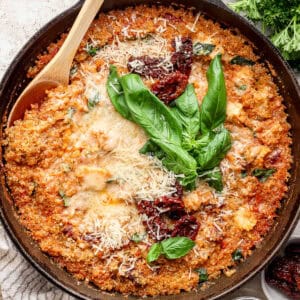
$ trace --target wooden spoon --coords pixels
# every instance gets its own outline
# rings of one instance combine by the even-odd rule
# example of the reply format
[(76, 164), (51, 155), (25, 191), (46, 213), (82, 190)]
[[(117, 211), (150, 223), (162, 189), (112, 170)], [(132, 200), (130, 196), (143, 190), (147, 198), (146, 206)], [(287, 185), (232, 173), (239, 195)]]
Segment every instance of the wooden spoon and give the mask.
[(105, 0), (86, 0), (83, 5), (67, 37), (59, 51), (41, 72), (32, 80), (19, 97), (10, 112), (7, 124), (8, 127), (13, 125), (14, 121), (23, 118), (26, 109), (30, 108), (31, 104), (40, 102), (44, 99), (46, 90), (56, 87), (59, 85), (68, 85), (71, 66), (77, 50), (85, 34), (100, 8)]

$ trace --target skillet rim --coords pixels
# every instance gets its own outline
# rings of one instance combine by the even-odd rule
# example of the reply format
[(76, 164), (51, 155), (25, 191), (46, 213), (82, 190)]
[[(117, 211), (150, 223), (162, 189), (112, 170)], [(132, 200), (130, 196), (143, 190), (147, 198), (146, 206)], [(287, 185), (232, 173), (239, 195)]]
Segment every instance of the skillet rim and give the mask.
[[(46, 24), (37, 32), (31, 37), (14, 58), (4, 75), (0, 84), (0, 97), (1, 97), (5, 88), (12, 76), (16, 68), (21, 61), (22, 55), (30, 50), (36, 43), (39, 37), (48, 32), (50, 27), (53, 26), (66, 17), (71, 15), (79, 9), (82, 4), (81, 0), (73, 6), (69, 8), (51, 20)], [(0, 216), (5, 229), (16, 246), (22, 254), (34, 267), (37, 270), (51, 282), (65, 291), (74, 296), (83, 299), (91, 299), (82, 294), (65, 285), (62, 281), (55, 278), (28, 253), (16, 236), (7, 219), (2, 203), (3, 199), (1, 199), (0, 208)], [(273, 258), (287, 239), (296, 225), (300, 214), (300, 208), (298, 204), (297, 212), (292, 216), (292, 220), (282, 235), (277, 237), (277, 241), (281, 238), (267, 255), (267, 259), (257, 266), (252, 270), (238, 282), (225, 290), (221, 291), (218, 295), (214, 295), (209, 299), (216, 299), (226, 295), (239, 287), (262, 270), (265, 265)], [(300, 88), (295, 75), (293, 71), (286, 61), (285, 61), (277, 48), (257, 29), (246, 19), (235, 13), (226, 7), (225, 4), (217, 0), (203, 0), (204, 3), (208, 2), (217, 9), (223, 9), (236, 18), (247, 27), (251, 30), (269, 46), (280, 61), (285, 69), (291, 80), (291, 84), (294, 86), (299, 99), (300, 101)], [(294, 201), (299, 203), (299, 192), (297, 196), (290, 196)], [(166, 299), (171, 296), (157, 296), (155, 299), (162, 297)], [(3, 164), (1, 160), (1, 173), (3, 173)], [(164, 1), (167, 3), (159, 3), (163, 5), (169, 5), (168, 1)], [(270, 230), (267, 235), (276, 234)], [(99, 297), (101, 297), (102, 292), (99, 290)], [(10, 103), (6, 103), (6, 108), (8, 107)], [(180, 294), (188, 296), (189, 293)], [(279, 224), (278, 220), (273, 221)], [(2, 125), (2, 132), (3, 130), (3, 123)], [(289, 188), (291, 185), (289, 181)], [(221, 19), (219, 22), (222, 23)]]

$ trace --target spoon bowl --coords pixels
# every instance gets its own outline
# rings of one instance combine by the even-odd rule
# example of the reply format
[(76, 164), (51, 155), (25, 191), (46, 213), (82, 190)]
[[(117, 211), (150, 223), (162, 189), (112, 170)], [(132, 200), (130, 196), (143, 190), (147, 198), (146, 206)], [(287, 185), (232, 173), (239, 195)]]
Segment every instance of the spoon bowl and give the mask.
[(16, 120), (23, 118), (26, 110), (30, 108), (32, 104), (38, 103), (42, 102), (46, 95), (46, 91), (56, 87), (59, 85), (67, 85), (69, 82), (69, 76), (72, 63), (80, 43), (93, 20), (103, 4), (104, 0), (86, 0), (83, 5), (64, 43), (53, 59), (45, 67), (29, 84), (21, 94), (15, 103), (9, 115), (7, 125), (9, 127), (13, 125)]
[(13, 125), (16, 120), (23, 119), (25, 111), (30, 108), (32, 104), (39, 103), (44, 99), (46, 95), (46, 91), (54, 88), (61, 84), (60, 83), (55, 81), (48, 81), (44, 80), (46, 81), (40, 81), (34, 84), (27, 87), (20, 96), (14, 106), (12, 111), (10, 115), (9, 114), (8, 125), (9, 127)]

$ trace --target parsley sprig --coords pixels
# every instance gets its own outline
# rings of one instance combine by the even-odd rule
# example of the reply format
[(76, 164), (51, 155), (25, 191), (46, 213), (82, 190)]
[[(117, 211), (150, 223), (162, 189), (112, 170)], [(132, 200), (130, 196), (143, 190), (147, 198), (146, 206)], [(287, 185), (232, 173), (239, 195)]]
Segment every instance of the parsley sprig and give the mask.
[(259, 22), (262, 24), (262, 28), (264, 32), (269, 32), (271, 39), (275, 46), (279, 48), (284, 57), (288, 60), (298, 60), (299, 64), (300, 56), (300, 4), (299, 0), (263, 0), (265, 1), (257, 0), (239, 0), (228, 5), (237, 12), (243, 12), (246, 16), (249, 19), (256, 23)]

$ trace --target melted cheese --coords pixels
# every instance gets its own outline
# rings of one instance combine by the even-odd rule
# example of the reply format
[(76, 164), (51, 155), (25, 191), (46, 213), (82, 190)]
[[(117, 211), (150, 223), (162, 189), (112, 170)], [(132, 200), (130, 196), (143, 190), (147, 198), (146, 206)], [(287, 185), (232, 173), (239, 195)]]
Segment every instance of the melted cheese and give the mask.
[[(64, 217), (74, 226), (78, 227), (80, 233), (84, 236), (92, 241), (93, 248), (98, 252), (101, 252), (105, 254), (112, 250), (119, 249), (123, 246), (129, 243), (132, 236), (136, 233), (143, 233), (144, 229), (138, 213), (134, 204), (126, 204), (124, 201), (112, 198), (107, 192), (83, 191), (76, 194), (69, 199), (70, 205), (64, 212)], [(76, 217), (78, 211), (84, 212), (84, 216), (79, 221)]]
[[(159, 160), (155, 158), (140, 154), (139, 150), (147, 140), (144, 131), (137, 125), (123, 118), (114, 109), (111, 105), (107, 105), (105, 100), (98, 105), (88, 114), (82, 114), (82, 118), (77, 118), (77, 129), (70, 138), (78, 149), (85, 149), (86, 156), (83, 160), (84, 163), (80, 166), (78, 177), (84, 178), (80, 170), (86, 172), (86, 180), (83, 180), (83, 189), (89, 189), (88, 178), (94, 181), (99, 181), (97, 189), (103, 188), (105, 184), (105, 180), (109, 182), (107, 189), (115, 198), (120, 198), (127, 201), (140, 200), (153, 200), (159, 197), (170, 195), (176, 191), (174, 187), (176, 176), (164, 168)], [(97, 182), (90, 182), (90, 190), (96, 189)], [(96, 164), (98, 169), (91, 169), (90, 164)], [(89, 164), (88, 168), (85, 163)], [(105, 173), (102, 169), (106, 169)]]
[(248, 231), (252, 230), (255, 225), (256, 225), (257, 221), (253, 213), (246, 207), (240, 207), (234, 216), (234, 220), (236, 224), (240, 229)]
[(106, 169), (100, 168), (93, 166), (80, 166), (76, 171), (76, 175), (81, 179), (83, 183), (82, 185), (83, 189), (88, 190), (92, 190), (99, 191), (103, 190), (106, 185), (106, 183), (108, 179), (111, 175), (110, 174)]
[(232, 102), (228, 101), (227, 106), (227, 111), (226, 111), (228, 119), (231, 120), (235, 117), (239, 117), (241, 115), (243, 106), (242, 105), (241, 103), (236, 102)]
[(250, 148), (246, 149), (245, 154), (245, 158), (249, 164), (252, 163), (259, 167), (263, 167), (264, 162), (264, 158), (271, 152), (271, 150), (268, 146), (262, 145), (254, 145)]

